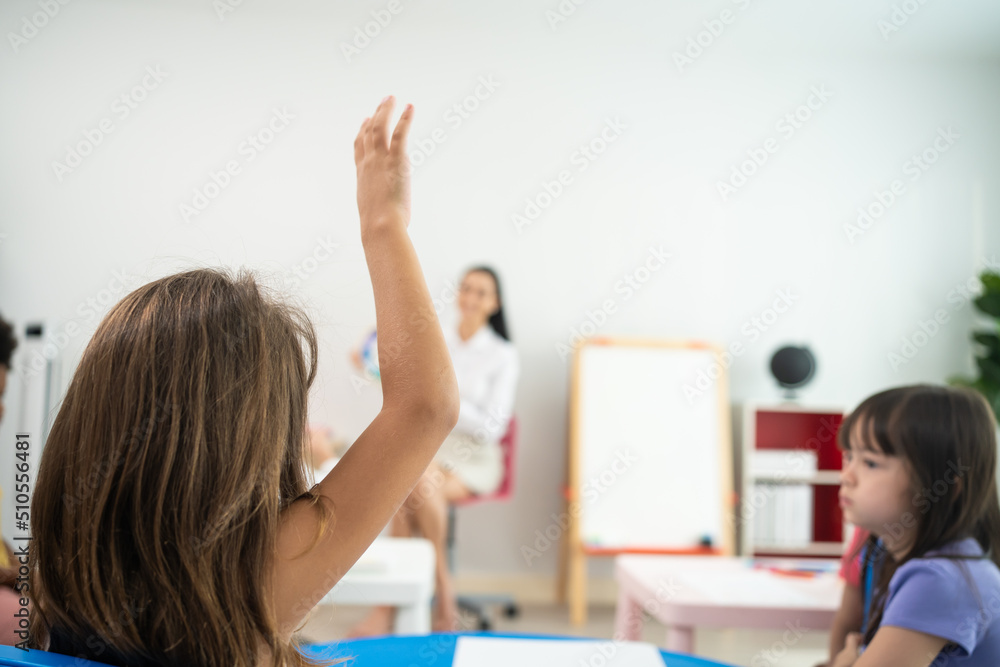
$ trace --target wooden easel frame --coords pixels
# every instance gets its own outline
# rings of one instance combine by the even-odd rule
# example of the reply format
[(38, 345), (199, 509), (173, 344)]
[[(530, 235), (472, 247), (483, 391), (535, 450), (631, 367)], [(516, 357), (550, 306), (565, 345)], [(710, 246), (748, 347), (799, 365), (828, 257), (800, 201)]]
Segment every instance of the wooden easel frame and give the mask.
[[(595, 337), (584, 341), (576, 348), (572, 364), (568, 424), (566, 486), (564, 490), (564, 516), (568, 517), (568, 526), (560, 541), (557, 588), (557, 599), (560, 604), (568, 602), (572, 625), (579, 627), (587, 621), (587, 556), (609, 556), (628, 553), (733, 555), (735, 551), (735, 523), (732, 519), (736, 500), (733, 464), (734, 451), (731, 433), (728, 375), (723, 359), (723, 349), (718, 345), (700, 341), (641, 338)], [(722, 373), (715, 381), (720, 411), (719, 436), (720, 471), (722, 497), (722, 544), (718, 547), (695, 547), (688, 549), (599, 549), (586, 546), (581, 539), (580, 508), (580, 373), (582, 353), (587, 345), (653, 347), (713, 351)]]

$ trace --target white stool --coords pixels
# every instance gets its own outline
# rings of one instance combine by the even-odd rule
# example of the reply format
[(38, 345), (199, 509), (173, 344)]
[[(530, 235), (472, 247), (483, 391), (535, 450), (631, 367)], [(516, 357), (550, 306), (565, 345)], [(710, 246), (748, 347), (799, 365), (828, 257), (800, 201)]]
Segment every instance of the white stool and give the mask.
[(321, 600), (319, 604), (364, 605), (368, 606), (385, 605), (398, 607), (395, 617), (394, 633), (415, 635), (431, 633), (430, 605), (434, 592), (435, 554), (432, 542), (419, 538), (403, 538), (379, 537), (327, 595)]

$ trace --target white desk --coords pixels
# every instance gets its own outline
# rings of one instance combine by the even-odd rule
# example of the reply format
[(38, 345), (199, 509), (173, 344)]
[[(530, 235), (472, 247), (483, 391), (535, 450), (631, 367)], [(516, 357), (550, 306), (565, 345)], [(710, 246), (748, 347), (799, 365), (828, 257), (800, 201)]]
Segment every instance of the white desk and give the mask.
[[(616, 637), (629, 640), (639, 640), (645, 612), (668, 627), (665, 649), (690, 654), (694, 648), (694, 631), (697, 626), (784, 629), (829, 629), (841, 600), (843, 584), (835, 572), (819, 574), (813, 577), (798, 577), (750, 567), (750, 559), (732, 557), (625, 555), (616, 558), (614, 575), (619, 587), (615, 626)], [(817, 561), (831, 566), (835, 561)]]
[(429, 634), (431, 629), (430, 605), (434, 590), (435, 555), (433, 545), (427, 539), (378, 537), (355, 565), (319, 603), (325, 604), (364, 605), (368, 606), (385, 605), (397, 607), (394, 630), (395, 634)]

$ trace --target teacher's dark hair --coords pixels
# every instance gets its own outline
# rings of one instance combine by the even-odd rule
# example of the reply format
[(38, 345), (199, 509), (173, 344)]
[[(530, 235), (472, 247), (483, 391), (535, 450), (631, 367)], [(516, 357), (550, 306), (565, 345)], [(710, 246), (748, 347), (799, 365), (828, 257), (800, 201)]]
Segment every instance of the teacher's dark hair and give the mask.
[(468, 270), (466, 274), (477, 272), (481, 272), (486, 273), (491, 276), (494, 282), (497, 297), (498, 305), (497, 311), (489, 318), (488, 322), (494, 331), (505, 340), (510, 341), (510, 339), (504, 317), (503, 304), (500, 282), (496, 273), (492, 268), (485, 266), (478, 266)]

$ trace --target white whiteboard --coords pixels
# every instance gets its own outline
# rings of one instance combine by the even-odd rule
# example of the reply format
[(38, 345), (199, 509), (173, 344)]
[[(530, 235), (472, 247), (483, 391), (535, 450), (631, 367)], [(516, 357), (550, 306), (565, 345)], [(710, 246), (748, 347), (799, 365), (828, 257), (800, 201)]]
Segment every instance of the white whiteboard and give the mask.
[[(731, 553), (733, 530), (724, 504), (732, 495), (732, 447), (730, 443), (726, 375), (715, 348), (658, 341), (634, 342), (597, 339), (583, 344), (578, 350), (575, 384), (575, 413), (573, 433), (577, 464), (575, 497), (580, 500), (580, 538), (585, 547), (616, 549), (686, 549), (696, 547), (707, 536), (713, 547)], [(694, 388), (699, 372), (708, 373), (717, 377), (698, 397), (690, 398), (684, 394), (685, 383)]]

